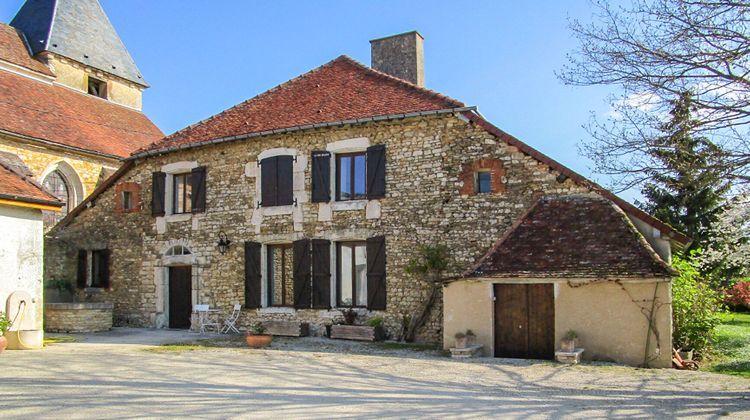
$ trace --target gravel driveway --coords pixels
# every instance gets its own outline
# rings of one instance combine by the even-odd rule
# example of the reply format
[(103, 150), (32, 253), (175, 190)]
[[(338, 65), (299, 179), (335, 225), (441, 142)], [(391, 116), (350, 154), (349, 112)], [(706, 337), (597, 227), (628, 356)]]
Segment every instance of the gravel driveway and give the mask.
[[(719, 416), (750, 417), (750, 380), (708, 373), (667, 370), (645, 370), (607, 365), (563, 366), (546, 362), (480, 359), (469, 362), (451, 360), (434, 353), (384, 349), (362, 344), (327, 344), (325, 339), (278, 340), (272, 349), (212, 348), (189, 351), (153, 351), (155, 344), (196, 339), (182, 332), (124, 329), (100, 335), (76, 336), (78, 342), (56, 344), (39, 351), (7, 351), (0, 356), (0, 416), (15, 418), (103, 418), (184, 416), (217, 418), (232, 417), (411, 417), (415, 416), (484, 417), (632, 417)], [(342, 349), (358, 354), (340, 353)]]

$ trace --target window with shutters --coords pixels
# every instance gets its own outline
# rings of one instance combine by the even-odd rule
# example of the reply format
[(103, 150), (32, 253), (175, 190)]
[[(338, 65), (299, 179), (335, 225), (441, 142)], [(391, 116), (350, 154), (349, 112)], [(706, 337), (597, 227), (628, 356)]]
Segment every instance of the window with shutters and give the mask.
[(260, 205), (263, 207), (268, 207), (290, 205), (294, 204), (293, 191), (293, 169), (294, 157), (289, 155), (267, 157), (260, 161), (261, 169), (261, 200)]
[(280, 307), (292, 306), (294, 299), (294, 284), (292, 275), (294, 269), (291, 243), (280, 245), (268, 245), (267, 248), (267, 306), (282, 306)]
[(339, 242), (337, 245), (337, 304), (341, 307), (366, 307), (368, 303), (367, 298), (367, 249), (365, 242)]
[(77, 284), (79, 288), (109, 288), (109, 275), (110, 250), (106, 249), (101, 250), (80, 250), (78, 254), (78, 275)]
[(338, 201), (359, 200), (367, 198), (366, 189), (366, 153), (354, 153), (340, 154), (336, 156), (336, 166), (337, 170), (336, 181), (336, 198)]
[(191, 181), (192, 173), (186, 173), (184, 174), (175, 174), (173, 177), (173, 214), (192, 213), (192, 185)]

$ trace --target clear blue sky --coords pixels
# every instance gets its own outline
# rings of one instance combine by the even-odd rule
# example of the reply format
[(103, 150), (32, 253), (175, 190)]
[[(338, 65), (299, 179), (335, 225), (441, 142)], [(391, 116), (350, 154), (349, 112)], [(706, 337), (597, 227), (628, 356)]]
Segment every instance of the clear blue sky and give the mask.
[[(105, 10), (151, 87), (144, 94), (144, 111), (166, 133), (170, 133), (236, 104), (343, 54), (370, 65), (369, 39), (417, 29), (425, 38), (425, 60), (426, 86), (478, 108), (490, 121), (546, 154), (584, 175), (592, 177), (591, 163), (578, 154), (578, 144), (588, 136), (580, 126), (588, 121), (591, 110), (603, 115), (607, 110), (607, 88), (571, 87), (563, 85), (554, 74), (565, 62), (565, 56), (576, 44), (567, 27), (567, 18), (590, 19), (591, 11), (587, 0), (521, 2), (517, 1), (357, 1), (135, 0), (101, 0)], [(0, 21), (9, 22), (24, 0), (5, 0), (0, 3)], [(607, 179), (593, 176), (595, 180), (607, 184)]]

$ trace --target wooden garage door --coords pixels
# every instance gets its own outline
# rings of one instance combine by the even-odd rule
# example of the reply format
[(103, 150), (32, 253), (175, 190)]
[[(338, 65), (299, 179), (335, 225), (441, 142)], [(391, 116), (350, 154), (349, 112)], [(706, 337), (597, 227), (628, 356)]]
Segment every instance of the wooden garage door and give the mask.
[(552, 359), (554, 355), (554, 290), (552, 284), (496, 284), (494, 288), (495, 296), (495, 357), (539, 359)]

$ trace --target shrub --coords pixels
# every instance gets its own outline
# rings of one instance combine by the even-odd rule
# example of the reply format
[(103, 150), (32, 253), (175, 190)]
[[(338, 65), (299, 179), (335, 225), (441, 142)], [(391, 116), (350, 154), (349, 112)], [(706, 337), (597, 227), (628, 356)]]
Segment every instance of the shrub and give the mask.
[(691, 261), (676, 255), (673, 260), (673, 266), (679, 271), (680, 276), (674, 279), (672, 284), (673, 334), (673, 344), (675, 348), (692, 349), (701, 354), (705, 354), (709, 349), (714, 330), (720, 321), (717, 313), (721, 308), (722, 297), (720, 293), (713, 290), (701, 279), (695, 265)]
[(743, 308), (750, 311), (750, 280), (736, 282), (731, 288), (726, 291), (724, 301), (727, 305), (737, 309)]
[(267, 329), (266, 328), (261, 322), (257, 322), (251, 327), (251, 331), (252, 335), (264, 335)]
[(1, 310), (0, 312), (0, 336), (4, 336), (7, 331), (10, 327), (11, 326), (11, 322)]
[(370, 319), (367, 322), (370, 327), (376, 327), (374, 328), (380, 327), (383, 325), (384, 321), (382, 317), (374, 317)]

